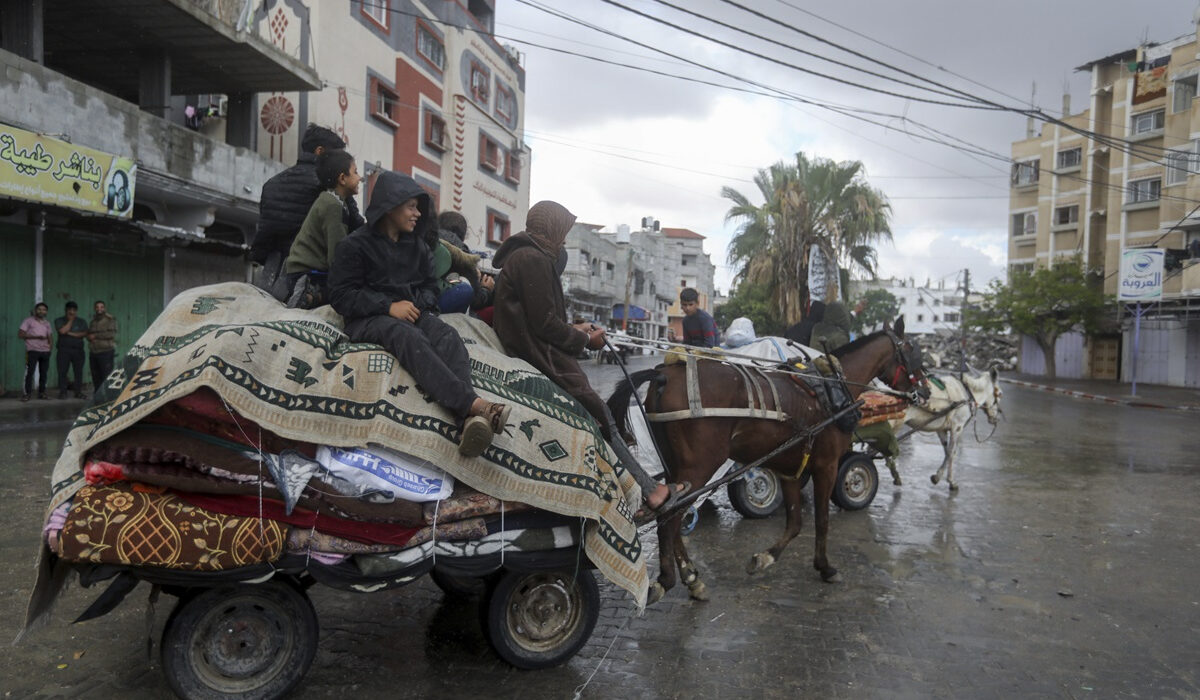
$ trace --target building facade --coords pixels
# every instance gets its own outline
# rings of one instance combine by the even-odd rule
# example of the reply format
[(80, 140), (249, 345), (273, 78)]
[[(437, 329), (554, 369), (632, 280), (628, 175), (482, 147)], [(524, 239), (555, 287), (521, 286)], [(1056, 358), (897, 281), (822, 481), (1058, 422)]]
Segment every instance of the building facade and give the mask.
[(623, 330), (639, 337), (658, 339), (681, 337), (682, 312), (678, 303), (679, 292), (686, 286), (699, 290), (701, 307), (712, 313), (714, 265), (702, 248), (704, 236), (685, 229), (662, 228), (648, 216), (637, 230), (621, 224), (616, 232), (605, 232), (600, 225), (577, 223), (567, 236), (568, 264), (562, 279), (570, 315), (600, 323), (613, 330)]
[[(1013, 143), (1009, 223), (1009, 270), (1047, 267), (1060, 258), (1077, 256), (1088, 269), (1100, 274), (1105, 294), (1117, 298), (1122, 252), (1139, 248), (1158, 248), (1167, 252), (1162, 299), (1142, 322), (1138, 358), (1133, 358), (1133, 327), (1129, 321), (1120, 335), (1086, 338), (1073, 333), (1060, 340), (1058, 376), (1132, 379), (1135, 360), (1138, 381), (1200, 387), (1200, 260), (1188, 253), (1200, 247), (1200, 103), (1196, 102), (1200, 44), (1194, 31), (1171, 41), (1137, 47), (1079, 66), (1091, 79), (1088, 108), (1073, 114), (1065, 97), (1061, 124), (1046, 123), (1038, 133), (1030, 122), (1025, 139)], [(1045, 370), (1032, 339), (1025, 339), (1021, 354), (1023, 371), (1035, 373)]]
[(258, 94), (257, 150), (260, 155), (288, 164), (296, 161), (301, 133), (310, 121), (338, 131), (367, 179), (361, 197), (368, 201), (374, 174), (386, 169), (410, 175), (433, 196), (438, 210), (460, 211), (469, 223), (468, 245), (473, 249), (493, 249), (523, 225), (529, 202), (528, 169), (530, 152), (523, 139), (525, 74), (516, 50), (499, 44), (493, 36), (494, 0), (357, 0), (346, 2), (303, 3), (296, 0), (264, 0), (255, 13), (255, 25), (260, 38), (301, 62), (313, 62), (323, 80), (320, 90)]
[[(118, 351), (127, 350), (177, 290), (214, 281), (246, 278), (244, 245), (256, 222), (258, 188), (282, 166), (248, 149), (253, 139), (253, 95), (270, 90), (308, 90), (321, 86), (318, 72), (249, 32), (244, 2), (161, 0), (155, 2), (55, 3), (38, 0), (0, 0), (0, 207), (0, 254), (6, 262), (0, 316), (0, 383), (11, 392), (22, 380), (24, 349), (14, 330), (39, 299), (49, 304), (51, 319), (61, 315), (66, 302), (75, 301), (86, 319), (95, 300), (103, 300), (119, 322)], [(220, 139), (200, 130), (194, 95), (228, 95), (213, 118), (226, 125)]]
[(918, 286), (915, 279), (888, 278), (871, 280), (850, 280), (848, 297), (852, 305), (868, 291), (876, 289), (885, 290), (894, 296), (899, 304), (898, 315), (904, 317), (906, 334), (928, 335), (937, 333), (956, 332), (960, 329), (963, 298), (961, 287), (947, 287), (944, 280), (932, 285), (928, 279), (924, 286)]

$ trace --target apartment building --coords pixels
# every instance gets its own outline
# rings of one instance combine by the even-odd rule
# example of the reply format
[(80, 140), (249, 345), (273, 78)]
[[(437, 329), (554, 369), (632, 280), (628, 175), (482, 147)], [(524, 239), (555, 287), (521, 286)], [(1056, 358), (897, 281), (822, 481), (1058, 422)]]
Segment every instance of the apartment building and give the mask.
[[(255, 120), (253, 95), (273, 91), (304, 91), (321, 87), (319, 72), (250, 32), (246, 3), (227, 0), (111, 0), (103, 3), (0, 0), (0, 255), (6, 261), (0, 315), (0, 385), (15, 391), (22, 381), (24, 349), (14, 330), (38, 300), (45, 300), (54, 319), (69, 300), (78, 303), (81, 316), (90, 317), (93, 300), (103, 300), (119, 322), (118, 349), (126, 351), (178, 290), (219, 280), (246, 278), (244, 245), (256, 222), (258, 188), (283, 166), (251, 150)], [(224, 124), (220, 138), (201, 132), (193, 94), (228, 95), (212, 116)]]
[(530, 152), (523, 139), (525, 74), (518, 51), (498, 43), (493, 35), (496, 0), (358, 0), (302, 3), (295, 0), (263, 0), (253, 16), (258, 37), (300, 62), (314, 65), (323, 79), (319, 89), (302, 92), (282, 91), (258, 95), (257, 152), (286, 164), (295, 163), (301, 134), (309, 121), (328, 126), (341, 134), (367, 180), (361, 198), (368, 201), (374, 176), (384, 168), (410, 175), (433, 196), (439, 211), (456, 210), (468, 219), (468, 244), (473, 249), (493, 249), (523, 225), (529, 202), (528, 171)]
[(848, 296), (852, 304), (868, 291), (875, 289), (885, 290), (895, 297), (899, 305), (898, 316), (904, 316), (906, 334), (928, 335), (943, 332), (956, 332), (960, 329), (963, 298), (961, 287), (947, 286), (945, 280), (939, 280), (936, 284), (927, 279), (920, 287), (914, 278), (882, 278), (870, 280), (850, 280)]
[[(1072, 114), (1068, 97), (1064, 97), (1061, 123), (1028, 124), (1026, 138), (1013, 143), (1008, 246), (1010, 270), (1043, 268), (1062, 257), (1078, 256), (1087, 268), (1101, 274), (1104, 292), (1116, 299), (1121, 257), (1125, 250), (1149, 247), (1167, 251), (1162, 299), (1142, 322), (1136, 373), (1139, 381), (1200, 387), (1200, 260), (1188, 253), (1200, 247), (1200, 104), (1196, 101), (1200, 46), (1195, 30), (1170, 41), (1136, 47), (1085, 63), (1076, 69), (1091, 75), (1088, 108)], [(1074, 333), (1061, 338), (1056, 352), (1059, 377), (1131, 378), (1134, 369), (1132, 324), (1126, 323), (1122, 334), (1089, 338)], [(1045, 370), (1041, 353), (1030, 339), (1024, 339), (1021, 355), (1021, 370), (1036, 374)]]
[(572, 315), (599, 322), (614, 330), (623, 330), (644, 338), (667, 338), (672, 331), (681, 338), (683, 315), (678, 303), (678, 294), (685, 287), (694, 287), (701, 293), (700, 306), (712, 313), (714, 266), (702, 247), (704, 236), (686, 229), (661, 227), (652, 217), (645, 217), (638, 229), (621, 224), (615, 232), (604, 232), (601, 225), (576, 223), (567, 236), (568, 265), (563, 277), (568, 312)]

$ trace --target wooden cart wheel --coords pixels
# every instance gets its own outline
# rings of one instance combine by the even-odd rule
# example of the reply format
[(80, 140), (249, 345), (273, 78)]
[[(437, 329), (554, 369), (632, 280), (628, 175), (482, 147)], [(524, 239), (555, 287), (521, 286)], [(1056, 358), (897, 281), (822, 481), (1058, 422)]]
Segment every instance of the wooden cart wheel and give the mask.
[(167, 621), (162, 638), (161, 660), (168, 682), (175, 693), (186, 700), (205, 700), (227, 698), (263, 700), (282, 697), (299, 683), (314, 659), (318, 641), (318, 621), (310, 601), (298, 586), (282, 580), (273, 580), (260, 584), (226, 584), (181, 598)]

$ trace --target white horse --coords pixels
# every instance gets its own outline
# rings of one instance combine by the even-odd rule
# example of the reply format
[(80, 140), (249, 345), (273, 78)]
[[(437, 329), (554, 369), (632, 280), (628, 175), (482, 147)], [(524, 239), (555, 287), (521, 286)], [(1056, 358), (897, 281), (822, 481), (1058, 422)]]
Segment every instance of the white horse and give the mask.
[[(996, 426), (1000, 416), (999, 399), (1003, 395), (998, 383), (998, 371), (993, 367), (987, 373), (969, 368), (963, 375), (940, 372), (931, 375), (929, 385), (931, 396), (923, 406), (909, 405), (902, 421), (911, 431), (936, 432), (946, 454), (941, 465), (930, 481), (936, 485), (945, 476), (951, 492), (959, 490), (953, 475), (954, 460), (961, 446), (963, 431), (975, 416), (978, 409), (982, 409), (991, 425)], [(895, 483), (900, 484), (900, 478), (893, 462), (889, 460), (888, 465)]]

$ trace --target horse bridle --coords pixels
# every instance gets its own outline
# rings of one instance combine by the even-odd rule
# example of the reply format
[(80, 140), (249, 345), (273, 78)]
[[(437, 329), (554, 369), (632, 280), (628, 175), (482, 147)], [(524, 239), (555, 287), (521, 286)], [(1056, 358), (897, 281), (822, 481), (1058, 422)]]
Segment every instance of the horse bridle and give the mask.
[(915, 399), (917, 395), (917, 390), (925, 385), (927, 381), (924, 376), (918, 377), (911, 367), (919, 364), (919, 360), (915, 360), (904, 349), (903, 345), (904, 341), (900, 338), (890, 329), (884, 329), (893, 347), (893, 358), (896, 364), (896, 369), (889, 386), (893, 388), (898, 384), (901, 377), (906, 375), (913, 389), (909, 392), (910, 396)]

